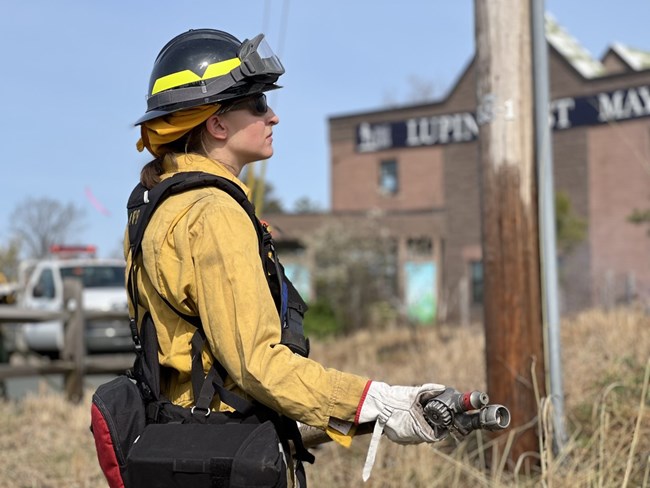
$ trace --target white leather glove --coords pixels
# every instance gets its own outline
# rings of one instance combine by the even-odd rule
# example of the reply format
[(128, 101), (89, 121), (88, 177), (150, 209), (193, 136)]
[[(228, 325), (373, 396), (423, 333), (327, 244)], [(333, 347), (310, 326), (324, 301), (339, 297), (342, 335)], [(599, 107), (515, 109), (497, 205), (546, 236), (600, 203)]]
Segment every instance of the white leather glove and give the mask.
[(445, 390), (445, 386), (437, 384), (427, 384), (415, 387), (401, 386), (392, 386), (385, 383), (373, 381), (369, 387), (358, 417), (358, 423), (363, 423), (375, 421), (384, 425), (384, 430), (388, 438), (397, 443), (404, 444), (410, 444), (439, 441), (446, 437), (446, 433), (435, 433), (424, 417), (423, 404), (441, 393)]
[(388, 438), (397, 443), (408, 444), (439, 441), (447, 437), (448, 433), (446, 429), (436, 431), (429, 425), (424, 417), (423, 404), (445, 391), (445, 386), (433, 383), (415, 387), (399, 386), (392, 386), (385, 383), (372, 381), (370, 385), (359, 411), (357, 418), (358, 423), (363, 423), (376, 421), (363, 471), (363, 478), (365, 482), (369, 477), (374, 463), (379, 442), (382, 432), (386, 432)]

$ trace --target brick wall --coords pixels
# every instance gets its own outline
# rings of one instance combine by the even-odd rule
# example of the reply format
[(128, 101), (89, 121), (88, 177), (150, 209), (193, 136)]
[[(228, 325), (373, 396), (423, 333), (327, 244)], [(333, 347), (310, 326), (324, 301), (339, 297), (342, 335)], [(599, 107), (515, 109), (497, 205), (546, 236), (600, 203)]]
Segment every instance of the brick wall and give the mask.
[(589, 183), (590, 187), (589, 202), (589, 238), (591, 243), (593, 260), (594, 300), (609, 305), (624, 298), (626, 278), (633, 275), (639, 292), (650, 296), (650, 238), (647, 234), (647, 226), (633, 225), (626, 220), (634, 209), (650, 209), (650, 121), (644, 119), (636, 121), (629, 121), (591, 128), (588, 137)]
[(448, 235), (445, 244), (445, 253), (443, 267), (445, 287), (449, 304), (449, 318), (455, 318), (460, 314), (459, 291), (463, 278), (468, 279), (469, 270), (466, 250), (471, 247), (479, 245), (481, 240), (480, 205), (478, 163), (477, 152), (478, 148), (476, 143), (448, 145), (445, 150), (445, 161), (446, 209)]
[[(395, 149), (363, 154), (355, 152), (356, 127), (360, 122), (378, 123), (469, 111), (474, 112), (476, 107), (475, 72), (472, 60), (446, 98), (440, 102), (330, 118), (332, 208), (335, 212), (360, 211), (377, 208), (390, 212), (427, 208), (437, 209), (436, 219), (444, 218), (445, 236), (440, 236), (442, 251), (442, 298), (452, 302), (462, 279), (468, 275), (468, 262), (480, 256), (481, 233), (478, 158), (476, 141), (429, 147)], [(626, 220), (633, 208), (650, 208), (650, 118), (614, 124), (574, 128), (553, 133), (554, 181), (556, 189), (568, 194), (573, 212), (588, 223), (588, 237), (560, 259), (561, 306), (563, 312), (571, 312), (602, 302), (604, 294), (615, 300), (624, 293), (624, 280), (634, 272), (637, 290), (650, 298), (650, 241), (645, 228), (632, 226)], [(549, 58), (551, 99), (572, 96), (579, 97), (617, 89), (650, 84), (650, 71), (639, 72), (619, 71), (612, 59), (606, 64), (614, 73), (598, 79), (585, 79), (552, 47)], [(379, 161), (392, 158), (398, 161), (400, 192), (394, 196), (382, 196), (379, 190)]]
[[(375, 208), (385, 210), (430, 209), (444, 205), (444, 180), (442, 176), (442, 148), (416, 148), (400, 151), (395, 150), (366, 154), (354, 154), (354, 141), (345, 141), (332, 148), (332, 166), (331, 171), (332, 211), (348, 211), (363, 210)], [(379, 175), (381, 161), (392, 159), (397, 162), (399, 191), (395, 194), (388, 195), (380, 192)]]

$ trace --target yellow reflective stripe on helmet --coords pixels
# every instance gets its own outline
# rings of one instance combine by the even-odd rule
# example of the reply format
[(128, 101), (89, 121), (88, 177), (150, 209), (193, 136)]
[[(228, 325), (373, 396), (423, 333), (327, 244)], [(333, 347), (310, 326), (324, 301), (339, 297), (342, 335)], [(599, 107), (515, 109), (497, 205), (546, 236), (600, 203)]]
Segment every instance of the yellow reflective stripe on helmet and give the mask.
[(173, 88), (187, 84), (217, 77), (228, 73), (240, 65), (242, 61), (238, 58), (233, 58), (222, 61), (209, 65), (202, 76), (200, 76), (190, 70), (185, 70), (164, 76), (156, 80), (152, 89), (151, 95)]

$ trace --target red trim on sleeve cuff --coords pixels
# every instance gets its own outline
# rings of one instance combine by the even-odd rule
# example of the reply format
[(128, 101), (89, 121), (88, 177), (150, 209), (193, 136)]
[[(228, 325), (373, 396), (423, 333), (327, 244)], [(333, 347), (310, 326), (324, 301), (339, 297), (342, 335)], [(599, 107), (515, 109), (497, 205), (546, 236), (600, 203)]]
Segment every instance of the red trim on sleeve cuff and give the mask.
[(359, 423), (359, 419), (362, 407), (366, 397), (369, 389), (372, 382), (372, 380), (368, 380), (368, 381), (365, 386), (361, 397), (358, 405), (354, 421), (355, 425)]

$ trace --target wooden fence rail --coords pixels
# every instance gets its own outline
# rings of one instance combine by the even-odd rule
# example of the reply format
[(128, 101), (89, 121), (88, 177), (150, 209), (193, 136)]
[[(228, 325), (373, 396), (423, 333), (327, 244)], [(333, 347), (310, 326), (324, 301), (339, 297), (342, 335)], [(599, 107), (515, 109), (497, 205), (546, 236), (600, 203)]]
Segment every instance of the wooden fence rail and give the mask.
[(128, 311), (96, 311), (84, 310), (83, 301), (82, 285), (79, 279), (66, 278), (64, 282), (64, 302), (67, 308), (62, 311), (42, 311), (9, 306), (0, 306), (0, 323), (35, 323), (56, 320), (64, 320), (64, 347), (58, 360), (45, 360), (36, 364), (15, 365), (7, 364), (0, 364), (0, 381), (11, 378), (55, 374), (63, 374), (66, 397), (73, 402), (79, 402), (83, 395), (83, 377), (88, 374), (110, 374), (123, 372), (133, 364), (134, 354), (116, 354), (97, 356), (88, 356), (85, 343), (85, 320), (102, 318), (128, 320)]

